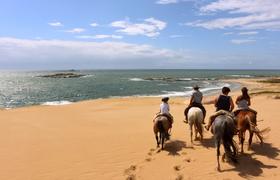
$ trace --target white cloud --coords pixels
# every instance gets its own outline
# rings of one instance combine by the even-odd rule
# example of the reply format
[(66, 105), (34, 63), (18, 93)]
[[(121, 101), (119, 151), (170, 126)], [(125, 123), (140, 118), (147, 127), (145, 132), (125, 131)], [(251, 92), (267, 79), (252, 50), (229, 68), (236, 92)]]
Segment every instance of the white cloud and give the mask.
[(49, 26), (60, 27), (64, 25), (60, 22), (51, 22), (47, 24), (51, 25)]
[[(147, 68), (151, 69), (164, 68), (219, 68), (227, 69), (238, 68), (254, 69), (259, 68), (279, 68), (280, 66), (278, 51), (272, 52), (267, 52), (266, 50), (253, 52), (249, 54), (247, 52), (239, 53), (228, 51), (220, 51), (218, 48), (217, 51), (206, 52), (200, 51), (198, 52), (182, 50), (174, 50), (159, 48), (143, 44), (141, 45), (122, 42), (94, 42), (76, 41), (54, 40), (39, 40), (21, 39), (5, 37), (0, 37), (0, 69), (75, 69), (124, 69)], [(232, 43), (238, 44), (247, 43), (252, 43), (256, 40), (244, 39), (246, 40), (232, 40)], [(248, 62), (253, 62), (249, 66)], [(266, 63), (263, 63), (264, 59)]]
[[(221, 14), (215, 19), (203, 21), (198, 21), (185, 24), (198, 27), (202, 27), (208, 29), (223, 29), (227, 28), (250, 29), (267, 29), (271, 30), (280, 29), (280, 5), (279, 0), (217, 0), (219, 1), (212, 2), (200, 8), (200, 12), (205, 14), (210, 13), (216, 13), (223, 12), (224, 14)], [(224, 18), (225, 12), (228, 14)]]
[(85, 29), (81, 28), (76, 28), (69, 30), (65, 30), (65, 32), (74, 33), (80, 33), (85, 31)]
[(111, 23), (112, 28), (113, 27), (118, 28), (117, 32), (121, 32), (126, 34), (129, 35), (143, 35), (149, 37), (155, 37), (159, 35), (160, 33), (159, 31), (163, 30), (166, 27), (167, 23), (163, 21), (158, 20), (152, 17), (150, 18), (145, 19), (143, 23), (133, 23), (129, 22), (129, 20), (116, 21)]
[(178, 3), (178, 0), (160, 0), (156, 1), (156, 4), (167, 4)]
[(259, 33), (256, 31), (249, 31), (247, 32), (243, 32), (237, 33), (240, 35), (255, 35)]
[(156, 68), (160, 67), (163, 68), (174, 67), (177, 63), (182, 61), (184, 62), (188, 60), (188, 56), (184, 52), (180, 52), (171, 50), (158, 48), (148, 45), (140, 45), (121, 42), (93, 42), (75, 41), (53, 40), (36, 40), (20, 39), (4, 37), (0, 38), (0, 50), (1, 58), (0, 60), (1, 68), (9, 67), (10, 68), (49, 69), (70, 68)]
[(90, 24), (90, 26), (95, 27), (99, 26), (99, 24), (94, 22)]
[(97, 35), (91, 36), (93, 35), (87, 35), (77, 36), (77, 38), (84, 39), (104, 39), (108, 38), (117, 39), (122, 39), (123, 37), (124, 36), (114, 35), (107, 35), (99, 34), (101, 35)]
[(240, 45), (241, 44), (246, 44), (255, 43), (256, 41), (257, 40), (249, 39), (235, 39), (231, 40), (231, 43)]

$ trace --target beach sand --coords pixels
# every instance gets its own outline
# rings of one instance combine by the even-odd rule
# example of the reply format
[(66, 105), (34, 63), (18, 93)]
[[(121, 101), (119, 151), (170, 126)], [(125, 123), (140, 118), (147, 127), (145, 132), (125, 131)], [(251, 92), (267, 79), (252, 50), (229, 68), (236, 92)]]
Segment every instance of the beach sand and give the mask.
[[(221, 163), (222, 172), (216, 171), (216, 151), (211, 132), (204, 131), (204, 141), (196, 141), (191, 145), (189, 126), (183, 122), (184, 118), (183, 113), (185, 107), (188, 102), (187, 98), (171, 98), (169, 103), (175, 120), (172, 131), (171, 140), (166, 142), (165, 149), (161, 151), (157, 148), (152, 128), (153, 124), (152, 119), (159, 109), (160, 98), (120, 98), (85, 101), (63, 106), (34, 106), (0, 111), (0, 180), (67, 180), (132, 179), (158, 179), (162, 180), (197, 179), (280, 179), (279, 162), (280, 144), (280, 105), (279, 92), (271, 92), (279, 90), (279, 83), (258, 83), (256, 79), (233, 80), (247, 85), (252, 94), (252, 108), (258, 110), (258, 129), (270, 127), (271, 131), (265, 135), (265, 142), (262, 146), (257, 139), (253, 138), (252, 150), (247, 151), (248, 133), (245, 142), (245, 154), (239, 154), (239, 164), (235, 166), (227, 163)], [(206, 104), (207, 118), (214, 112), (214, 104)], [(215, 97), (205, 97), (205, 103), (211, 100)], [(239, 91), (230, 94), (235, 99)]]

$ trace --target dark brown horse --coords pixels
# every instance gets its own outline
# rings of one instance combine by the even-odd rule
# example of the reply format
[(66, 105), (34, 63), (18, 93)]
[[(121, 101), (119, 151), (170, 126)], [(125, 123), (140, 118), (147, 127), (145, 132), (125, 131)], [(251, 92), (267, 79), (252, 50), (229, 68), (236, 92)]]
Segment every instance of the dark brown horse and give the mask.
[[(158, 148), (161, 143), (161, 148), (162, 150), (164, 145), (165, 139), (166, 141), (169, 137), (168, 131), (170, 127), (170, 122), (166, 116), (164, 116), (160, 115), (162, 116), (158, 116), (154, 119), (154, 123), (153, 130), (156, 138), (157, 144), (157, 146)], [(158, 136), (159, 133), (159, 138)]]
[(252, 139), (254, 134), (255, 133), (260, 140), (261, 143), (263, 143), (263, 140), (262, 133), (257, 127), (257, 122), (256, 115), (254, 112), (247, 110), (241, 110), (237, 115), (236, 117), (237, 121), (237, 125), (239, 140), (240, 145), (241, 143), (241, 150), (242, 154), (244, 152), (243, 148), (245, 137), (245, 133), (248, 129), (249, 133), (249, 138), (248, 151), (250, 148), (252, 143)]

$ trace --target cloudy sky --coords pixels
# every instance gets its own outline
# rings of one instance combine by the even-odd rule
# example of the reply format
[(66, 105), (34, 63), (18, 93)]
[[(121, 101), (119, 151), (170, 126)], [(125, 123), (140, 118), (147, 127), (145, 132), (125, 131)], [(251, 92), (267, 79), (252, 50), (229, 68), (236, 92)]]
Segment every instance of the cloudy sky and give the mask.
[(218, 69), (280, 69), (280, 0), (117, 0), (4, 0), (0, 0), (0, 69), (106, 69), (122, 69), (185, 68)]

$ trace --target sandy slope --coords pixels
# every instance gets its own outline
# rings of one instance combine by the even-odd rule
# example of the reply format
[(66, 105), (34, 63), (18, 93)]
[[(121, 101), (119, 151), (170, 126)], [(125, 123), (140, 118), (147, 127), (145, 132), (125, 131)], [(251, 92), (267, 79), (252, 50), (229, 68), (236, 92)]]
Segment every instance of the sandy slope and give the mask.
[[(160, 98), (130, 98), (87, 101), (63, 106), (38, 106), (8, 110), (0, 110), (0, 179), (7, 180), (61, 180), (126, 179), (187, 179), (240, 179), (244, 178), (263, 179), (280, 179), (279, 165), (280, 139), (280, 100), (273, 98), (274, 94), (261, 94), (252, 97), (253, 109), (258, 110), (258, 127), (262, 129), (270, 126), (271, 130), (266, 136), (265, 143), (262, 147), (254, 137), (253, 148), (250, 152), (245, 148), (245, 154), (239, 156), (239, 163), (236, 167), (226, 163), (221, 163), (222, 172), (216, 172), (216, 153), (211, 133), (205, 131), (205, 138), (203, 142), (196, 141), (191, 145), (188, 126), (182, 122), (186, 98), (174, 98), (170, 100), (171, 111), (175, 119), (171, 140), (166, 143), (165, 150), (160, 151), (156, 148), (156, 144), (152, 130), (152, 118), (159, 108)], [(243, 80), (242, 82), (248, 84), (253, 92), (259, 92), (266, 88), (277, 90), (280, 87), (263, 84), (257, 84), (251, 80)], [(209, 103), (206, 107), (209, 115), (214, 111), (213, 105)], [(206, 101), (210, 100), (214, 97), (207, 97)]]

